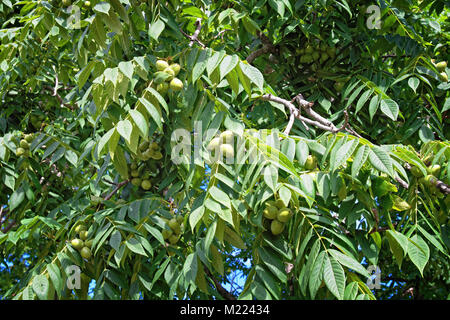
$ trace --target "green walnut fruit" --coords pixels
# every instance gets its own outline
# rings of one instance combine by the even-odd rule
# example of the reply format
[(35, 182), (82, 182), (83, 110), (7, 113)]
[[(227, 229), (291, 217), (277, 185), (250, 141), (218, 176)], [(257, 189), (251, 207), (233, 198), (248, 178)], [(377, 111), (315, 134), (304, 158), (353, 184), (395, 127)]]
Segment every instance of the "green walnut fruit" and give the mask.
[(308, 156), (305, 163), (305, 169), (310, 170), (314, 169), (315, 168), (317, 163), (316, 158), (316, 157), (312, 155), (308, 155)]
[(336, 49), (332, 47), (331, 47), (326, 50), (326, 51), (328, 55), (332, 58), (335, 57), (336, 53)]
[(220, 151), (223, 156), (227, 158), (231, 158), (234, 157), (234, 149), (232, 145), (228, 144), (222, 144), (220, 147)]
[(142, 156), (143, 156), (145, 160), (147, 160), (153, 157), (154, 156), (154, 152), (153, 150), (149, 148), (150, 149), (147, 149), (143, 154), (142, 152)]
[(316, 61), (320, 59), (321, 54), (317, 51), (315, 51), (312, 55), (313, 60)]
[(16, 149), (16, 156), (24, 156), (26, 154), (26, 150), (24, 148), (20, 147)]
[(419, 181), (426, 187), (430, 188), (435, 186), (436, 180), (437, 180), (436, 177), (430, 174), (426, 176), (425, 177), (420, 179)]
[(432, 175), (436, 177), (438, 177), (441, 169), (441, 166), (437, 164), (427, 167), (427, 172)]
[(446, 61), (442, 61), (440, 62), (435, 65), (438, 70), (438, 71), (442, 72), (445, 71), (445, 70), (447, 66), (447, 62)]
[(219, 137), (220, 137), (221, 141), (225, 143), (226, 142), (232, 142), (233, 137), (234, 135), (232, 131), (228, 130), (227, 130), (223, 132), (222, 132)]
[(411, 172), (416, 178), (420, 178), (424, 176), (422, 172), (418, 167), (414, 166), (412, 166), (410, 172), (411, 170)]
[(85, 259), (89, 259), (92, 255), (91, 249), (90, 248), (85, 246), (85, 247), (82, 248), (80, 252), (81, 256)]
[(169, 64), (164, 60), (157, 60), (156, 63), (156, 67), (158, 71), (162, 71), (169, 67)]
[(26, 134), (24, 137), (24, 138), (28, 143), (32, 143), (33, 139), (34, 139), (33, 134)]
[(176, 78), (173, 78), (170, 82), (170, 89), (172, 89), (174, 91), (179, 91), (183, 89), (183, 83), (180, 79)]
[(88, 231), (84, 230), (79, 232), (80, 239), (84, 241), (85, 240), (88, 238)]
[(156, 142), (152, 142), (149, 147), (150, 148), (153, 150), (158, 150), (160, 149), (158, 143)]
[(161, 95), (165, 95), (168, 92), (169, 88), (169, 84), (167, 82), (163, 82), (163, 83), (158, 84), (156, 88), (156, 89)]
[(162, 159), (163, 156), (161, 152), (159, 151), (155, 151), (157, 152), (153, 152), (153, 156), (151, 157), (155, 160), (158, 160)]
[(341, 92), (343, 89), (345, 85), (345, 83), (340, 81), (336, 82), (335, 81), (334, 88), (337, 92)]
[(172, 236), (173, 232), (172, 230), (164, 229), (162, 231), (162, 235), (165, 240), (169, 239), (170, 236)]
[(184, 222), (184, 217), (180, 215), (179, 216), (178, 215), (176, 219), (177, 221), (180, 225)]
[(132, 170), (131, 172), (131, 176), (134, 177), (139, 177), (140, 174), (138, 170), (136, 169), (137, 170)]
[(89, 248), (91, 248), (93, 243), (93, 239), (91, 239), (86, 241), (85, 242), (85, 246)]
[(282, 209), (286, 208), (285, 204), (284, 203), (281, 199), (277, 199), (279, 200), (276, 200), (275, 205), (278, 209)]
[(273, 220), (271, 223), (271, 231), (273, 235), (278, 235), (282, 233), (284, 229), (285, 225), (284, 223), (277, 220)]
[(176, 218), (172, 218), (172, 219), (168, 221), (168, 226), (177, 234), (179, 234), (181, 231), (181, 227)]
[(275, 207), (273, 206), (269, 206), (263, 210), (263, 215), (268, 219), (272, 220), (276, 218), (278, 214), (278, 209)]
[(85, 225), (81, 224), (79, 226), (78, 224), (75, 228), (75, 232), (79, 234), (80, 232), (88, 230), (87, 229), (87, 227)]
[(88, 8), (91, 6), (91, 2), (89, 1), (84, 1), (84, 6)]
[(308, 45), (305, 49), (305, 53), (308, 54), (312, 54), (314, 52), (314, 48), (312, 46)]
[(168, 239), (170, 243), (170, 244), (175, 245), (178, 241), (179, 239), (177, 235), (173, 234), (174, 235), (171, 235)]
[(178, 63), (174, 63), (169, 66), (174, 72), (176, 77), (178, 75), (181, 69), (181, 67)]
[(174, 79), (175, 75), (175, 72), (169, 67), (168, 67), (162, 71), (166, 73), (170, 76), (165, 80), (168, 81), (172, 81), (170, 80)]
[(71, 0), (62, 0), (63, 7), (64, 5), (66, 7), (71, 5)]
[(289, 208), (285, 208), (280, 210), (279, 211), (276, 218), (277, 218), (277, 220), (281, 222), (285, 222), (289, 221), (292, 216), (292, 213), (290, 209)]
[(72, 240), (71, 239), (71, 243), (72, 247), (78, 250), (80, 250), (82, 247), (83, 249), (84, 243), (81, 239), (76, 238)]
[(142, 182), (143, 181), (139, 178), (133, 178), (131, 181), (131, 183), (135, 186), (140, 186)]
[(448, 82), (448, 74), (447, 76), (446, 72), (441, 72), (440, 75), (442, 81), (444, 82)]
[(212, 139), (208, 145), (207, 148), (208, 151), (217, 150), (217, 149), (220, 145), (221, 139), (219, 137), (215, 137), (217, 138)]
[(142, 181), (141, 184), (141, 188), (145, 190), (149, 190), (150, 189), (152, 185), (150, 181), (146, 179)]

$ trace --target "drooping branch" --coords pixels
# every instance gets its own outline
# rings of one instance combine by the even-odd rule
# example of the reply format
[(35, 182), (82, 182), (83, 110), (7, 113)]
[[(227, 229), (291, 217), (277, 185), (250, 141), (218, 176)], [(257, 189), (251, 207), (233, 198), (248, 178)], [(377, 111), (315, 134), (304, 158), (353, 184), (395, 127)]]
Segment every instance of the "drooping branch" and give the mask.
[(222, 297), (227, 300), (237, 300), (235, 299), (237, 298), (224, 288), (212, 274), (209, 269), (205, 266), (203, 266), (204, 268), (204, 270), (207, 275), (214, 283), (214, 286), (215, 284), (217, 290)]
[(189, 47), (192, 47), (195, 42), (199, 44), (202, 48), (203, 48), (207, 47), (198, 39), (201, 29), (202, 26), (201, 21), (203, 19), (199, 18), (198, 18), (195, 23), (196, 23), (196, 29), (193, 35), (190, 35), (186, 33), (180, 28), (181, 33), (190, 40)]

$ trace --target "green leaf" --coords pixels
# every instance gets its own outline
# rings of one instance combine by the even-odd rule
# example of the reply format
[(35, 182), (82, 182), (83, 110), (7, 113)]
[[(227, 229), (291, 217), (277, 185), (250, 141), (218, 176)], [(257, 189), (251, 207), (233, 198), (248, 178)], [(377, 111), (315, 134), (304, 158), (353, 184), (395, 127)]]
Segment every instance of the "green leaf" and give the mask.
[(192, 73), (192, 82), (195, 83), (200, 77), (203, 73), (207, 66), (208, 59), (208, 55), (209, 51), (207, 50), (202, 50), (199, 55), (197, 60), (193, 68)]
[(130, 80), (131, 80), (134, 72), (134, 67), (132, 61), (123, 62), (125, 61), (123, 61), (118, 64), (118, 66), (119, 70)]
[(394, 178), (394, 173), (393, 166), (392, 162), (388, 153), (381, 148), (376, 146), (375, 146), (370, 149), (368, 157), (370, 162), (374, 168), (380, 171), (389, 175)]
[(125, 139), (125, 141), (131, 144), (131, 135), (133, 127), (130, 121), (128, 120), (122, 120), (117, 123), (116, 128), (117, 132)]
[(379, 106), (381, 95), (376, 95), (372, 97), (369, 104), (369, 111), (370, 121), (372, 121), (373, 117), (377, 111), (377, 110)]
[(183, 273), (186, 281), (190, 282), (191, 283), (195, 283), (195, 281), (197, 274), (198, 266), (198, 262), (197, 255), (194, 253), (190, 253), (186, 258), (183, 268)]
[(205, 207), (201, 206), (191, 212), (189, 216), (189, 222), (192, 230), (194, 230), (196, 226), (203, 216), (205, 211)]
[(48, 298), (48, 293), (50, 286), (50, 284), (46, 276), (42, 274), (35, 276), (32, 281), (32, 286), (33, 290), (40, 300), (47, 300)]
[(360, 97), (357, 103), (355, 110), (355, 114), (357, 114), (361, 109), (367, 101), (370, 96), (373, 92), (375, 90), (371, 89), (368, 89), (370, 90), (365, 91)]
[(231, 209), (231, 202), (229, 197), (226, 193), (219, 189), (215, 186), (212, 186), (209, 191), (209, 193), (212, 197), (215, 200), (229, 209)]
[(430, 257), (430, 250), (428, 246), (421, 236), (415, 234), (412, 238), (408, 239), (409, 241), (407, 252), (409, 257), (414, 264), (419, 270), (423, 277), (423, 271)]
[(311, 273), (309, 281), (309, 286), (311, 299), (314, 299), (317, 292), (322, 282), (323, 278), (323, 272), (324, 262), (325, 256), (328, 254), (324, 251), (322, 251), (315, 260), (311, 270)]
[(333, 249), (329, 249), (328, 251), (338, 262), (347, 267), (357, 272), (366, 277), (370, 276), (366, 269), (356, 260), (354, 258), (344, 254), (338, 251)]
[(323, 272), (323, 277), (326, 285), (330, 291), (334, 296), (340, 300), (344, 298), (345, 287), (345, 283), (346, 279), (344, 271), (341, 265), (332, 257), (325, 255), (324, 259)]
[(158, 19), (150, 25), (149, 30), (149, 36), (154, 39), (157, 40), (162, 32), (164, 30), (165, 26), (164, 22), (162, 20)]
[(264, 82), (264, 78), (261, 72), (256, 68), (250, 65), (243, 62), (239, 62), (241, 63), (239, 65), (241, 69), (243, 74), (253, 83), (262, 91), (263, 90)]
[(23, 201), (25, 198), (25, 194), (24, 190), (22, 187), (22, 186), (13, 192), (10, 198), (10, 202), (9, 205), (10, 211), (12, 211), (18, 207)]
[(268, 249), (263, 247), (259, 247), (258, 252), (260, 257), (260, 261), (265, 264), (268, 269), (283, 283), (287, 282), (287, 277), (285, 269), (284, 264), (279, 258), (278, 256), (274, 254)]
[(355, 300), (357, 296), (358, 292), (358, 282), (354, 281), (350, 283), (349, 283), (346, 288), (344, 294), (344, 300)]
[(355, 155), (353, 159), (353, 161), (351, 171), (352, 178), (354, 178), (355, 179), (359, 172), (362, 167), (366, 161), (368, 157), (370, 151), (370, 147), (366, 145), (362, 145), (358, 150)]
[(305, 141), (301, 140), (299, 140), (296, 146), (296, 158), (301, 166), (304, 167), (306, 161), (309, 154), (309, 149), (308, 145)]
[(134, 122), (140, 131), (143, 138), (147, 138), (148, 132), (148, 127), (147, 122), (145, 118), (139, 111), (131, 109), (129, 112)]
[(97, 4), (96, 4), (93, 9), (94, 11), (108, 15), (109, 11), (111, 7), (109, 3), (107, 2), (101, 2)]
[(149, 114), (155, 122), (160, 129), (162, 130), (162, 125), (160, 112), (159, 114), (158, 110), (155, 106), (146, 99), (142, 97), (137, 100), (144, 106)]
[(65, 284), (62, 278), (62, 276), (58, 266), (56, 264), (52, 263), (52, 264), (47, 265), (47, 270), (50, 278), (56, 291), (59, 295), (63, 289)]
[(135, 238), (135, 237), (130, 239), (125, 242), (126, 246), (132, 251), (140, 255), (149, 257), (148, 256), (139, 240), (139, 238)]
[(359, 143), (358, 139), (354, 139), (352, 140), (347, 142), (339, 148), (334, 158), (334, 160), (331, 164), (330, 169), (332, 171), (334, 171), (345, 162), (346, 162), (348, 158), (352, 155)]
[(420, 80), (419, 79), (415, 77), (412, 77), (408, 79), (408, 84), (411, 89), (416, 93), (416, 91), (420, 83)]
[(117, 251), (119, 251), (120, 243), (121, 245), (122, 238), (121, 234), (119, 230), (115, 230), (111, 235), (109, 243), (113, 249), (114, 248)]
[(387, 116), (394, 121), (396, 121), (398, 116), (399, 111), (399, 107), (397, 103), (393, 100), (389, 99), (384, 99), (382, 100), (381, 101), (380, 108), (383, 113)]
[(226, 56), (225, 56), (220, 64), (219, 68), (220, 72), (220, 80), (221, 80), (236, 67), (239, 62), (239, 57), (236, 55), (228, 55)]

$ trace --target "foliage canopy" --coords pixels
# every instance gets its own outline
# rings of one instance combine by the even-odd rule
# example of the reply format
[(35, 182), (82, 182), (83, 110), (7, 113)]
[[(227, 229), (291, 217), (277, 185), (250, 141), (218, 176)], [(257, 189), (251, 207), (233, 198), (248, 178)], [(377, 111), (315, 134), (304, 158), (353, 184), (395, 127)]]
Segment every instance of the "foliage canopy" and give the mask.
[[(403, 298), (446, 299), (449, 291), (450, 210), (449, 117), (450, 101), (449, 60), (450, 11), (442, 1), (251, 0), (245, 1), (132, 0), (86, 1), (1, 0), (0, 5), (0, 252), (1, 262), (0, 296), (7, 299), (88, 299), (88, 284), (95, 279), (93, 299), (364, 299)], [(71, 291), (65, 284), (73, 264), (81, 269), (81, 287)], [(372, 291), (368, 281), (370, 265), (381, 268), (382, 287)], [(246, 279), (243, 287), (235, 284), (236, 275)]]

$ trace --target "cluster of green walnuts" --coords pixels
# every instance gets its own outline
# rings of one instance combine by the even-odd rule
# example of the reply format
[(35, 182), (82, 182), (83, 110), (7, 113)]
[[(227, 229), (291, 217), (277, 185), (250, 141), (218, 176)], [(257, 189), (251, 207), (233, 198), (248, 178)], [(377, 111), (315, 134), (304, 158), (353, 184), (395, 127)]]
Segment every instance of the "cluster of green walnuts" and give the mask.
[(277, 236), (282, 233), (284, 229), (287, 222), (292, 218), (293, 214), (290, 208), (286, 207), (284, 203), (281, 199), (274, 201), (270, 200), (265, 203), (265, 208), (263, 211), (263, 215), (270, 223), (270, 229), (273, 235)]
[[(428, 190), (433, 194), (440, 196), (443, 195), (437, 190), (436, 183), (437, 179), (441, 178), (440, 177), (441, 170), (441, 166), (438, 164), (431, 165), (431, 164), (427, 166), (427, 174), (425, 177), (423, 174), (421, 170), (420, 170), (416, 167), (415, 166), (411, 167), (411, 172), (413, 176), (417, 178), (419, 183), (423, 186), (422, 187)], [(429, 160), (424, 162), (426, 163), (430, 161)]]
[(445, 71), (447, 67), (447, 61), (443, 61), (436, 63), (437, 62), (433, 59), (432, 58), (432, 62), (436, 68), (440, 73), (439, 75), (441, 80), (444, 82), (448, 82), (448, 76), (446, 72)]
[(217, 137), (213, 138), (210, 142), (207, 147), (207, 150), (211, 152), (215, 152), (217, 158), (220, 154), (221, 155), (226, 158), (230, 158), (234, 157), (234, 148), (232, 144), (234, 135), (232, 131), (228, 130), (227, 130), (223, 132)]
[(28, 157), (30, 156), (30, 145), (33, 140), (33, 134), (25, 134), (22, 138), (19, 143), (19, 145), (16, 150), (16, 156), (21, 157), (19, 156)]
[(300, 64), (311, 64), (311, 71), (317, 71), (320, 65), (324, 64), (327, 60), (336, 58), (336, 48), (328, 46), (327, 44), (322, 42), (323, 43), (309, 44), (304, 48), (300, 48), (296, 49), (296, 54), (299, 55), (299, 60)]
[(129, 168), (131, 179), (132, 184), (141, 188), (147, 192), (152, 186), (151, 179), (152, 172), (157, 170), (155, 161), (151, 160), (161, 160), (163, 156), (161, 152), (160, 146), (156, 142), (152, 142), (144, 141), (139, 145), (138, 149), (137, 158), (132, 161)]
[(169, 63), (165, 60), (160, 59), (156, 61), (156, 66), (157, 72), (154, 73), (154, 82), (156, 85), (156, 90), (163, 96), (165, 96), (169, 90), (175, 91), (179, 91), (183, 89), (183, 83), (177, 76), (181, 70), (181, 66), (177, 63), (173, 63), (169, 65)]
[(163, 227), (162, 234), (163, 238), (172, 245), (176, 245), (184, 231), (184, 217), (180, 215), (177, 215), (170, 219), (163, 219), (165, 222), (164, 229)]
[(79, 251), (80, 255), (85, 259), (90, 259), (92, 255), (91, 249), (93, 240), (91, 239), (88, 240), (88, 233), (86, 225), (82, 224), (79, 225), (75, 227), (75, 232), (78, 234), (79, 238), (75, 238), (70, 241), (72, 247)]

